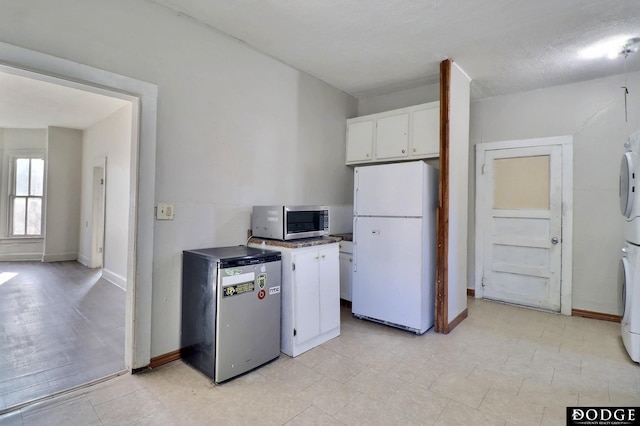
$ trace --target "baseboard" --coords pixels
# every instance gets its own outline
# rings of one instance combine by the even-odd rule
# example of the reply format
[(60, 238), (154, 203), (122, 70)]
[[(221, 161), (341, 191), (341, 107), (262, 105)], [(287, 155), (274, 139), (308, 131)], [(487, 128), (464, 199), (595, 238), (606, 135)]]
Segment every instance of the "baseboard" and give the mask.
[(103, 278), (121, 288), (126, 291), (126, 278), (113, 272), (103, 268), (102, 273), (102, 278)]
[(465, 319), (467, 318), (468, 314), (468, 309), (465, 309), (464, 311), (459, 314), (456, 318), (448, 324), (444, 333), (444, 334), (448, 334), (450, 332), (456, 327)]
[(597, 312), (585, 310), (577, 309), (572, 309), (572, 316), (579, 316), (587, 318), (595, 319), (613, 322), (621, 322), (622, 316), (618, 315)]
[(467, 288), (467, 296), (471, 297), (475, 297), (475, 289)]
[(89, 265), (90, 261), (88, 257), (80, 253), (78, 255), (77, 261), (83, 265), (87, 267), (89, 267)]
[(150, 363), (148, 367), (152, 369), (168, 363), (172, 362), (181, 358), (181, 350), (177, 350), (172, 352), (168, 353), (152, 358), (151, 357)]
[(36, 261), (38, 262), (42, 260), (42, 253), (26, 253), (14, 254), (9, 253), (5, 254), (0, 254), (0, 261), (8, 261), (6, 262), (15, 261)]
[(42, 256), (42, 262), (56, 262), (71, 261), (75, 261), (78, 259), (78, 255), (77, 251), (72, 253), (47, 254), (46, 254)]

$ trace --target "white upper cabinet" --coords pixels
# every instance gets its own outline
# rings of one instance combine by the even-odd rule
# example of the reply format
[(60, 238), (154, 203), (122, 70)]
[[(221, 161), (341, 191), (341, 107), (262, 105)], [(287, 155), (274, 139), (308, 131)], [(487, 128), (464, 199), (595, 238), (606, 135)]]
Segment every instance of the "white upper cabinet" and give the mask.
[(428, 103), (370, 115), (347, 119), (346, 165), (350, 165), (403, 160), (413, 160), (423, 158), (435, 158), (439, 156), (439, 101)]
[(402, 114), (379, 118), (376, 122), (376, 159), (390, 159), (406, 157), (409, 146), (409, 113)]
[(373, 156), (373, 145), (374, 125), (374, 121), (361, 121), (348, 124), (347, 129), (347, 164), (351, 158), (353, 162), (366, 162), (371, 160)]
[(416, 111), (412, 115), (412, 124), (411, 131), (412, 141), (411, 156), (438, 157), (439, 153), (440, 137), (439, 133), (440, 123), (440, 113), (439, 102), (429, 104), (428, 108)]

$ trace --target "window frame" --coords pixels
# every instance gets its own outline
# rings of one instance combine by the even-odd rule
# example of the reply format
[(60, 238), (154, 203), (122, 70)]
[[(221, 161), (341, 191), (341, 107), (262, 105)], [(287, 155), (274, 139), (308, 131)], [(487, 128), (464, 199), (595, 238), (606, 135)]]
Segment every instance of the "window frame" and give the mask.
[[(44, 239), (44, 216), (45, 212), (46, 182), (46, 159), (45, 152), (39, 151), (30, 151), (28, 152), (11, 152), (7, 153), (8, 164), (8, 173), (6, 198), (7, 206), (5, 210), (7, 214), (6, 221), (6, 237), (10, 239), (18, 239), (22, 240), (37, 239)], [(26, 198), (26, 206), (28, 206), (28, 199), (33, 198), (41, 200), (40, 223), (40, 234), (27, 234), (27, 224), (25, 223), (25, 234), (13, 234), (14, 227), (13, 224), (14, 214), (14, 198)], [(31, 160), (35, 159), (39, 159), (43, 161), (42, 195), (38, 196), (34, 195), (19, 196), (15, 195), (17, 179), (16, 177), (17, 161), (20, 159), (30, 159), (29, 170), (29, 192), (31, 188)], [(25, 210), (25, 219), (27, 216), (29, 210)]]

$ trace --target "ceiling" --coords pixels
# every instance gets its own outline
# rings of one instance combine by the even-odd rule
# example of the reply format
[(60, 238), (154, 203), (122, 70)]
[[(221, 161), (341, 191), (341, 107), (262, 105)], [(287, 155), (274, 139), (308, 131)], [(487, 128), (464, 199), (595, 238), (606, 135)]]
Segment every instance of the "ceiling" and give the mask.
[(55, 126), (79, 129), (85, 129), (102, 120), (127, 104), (127, 101), (56, 84), (0, 71), (0, 128), (45, 128), (49, 126)]
[[(281, 61), (310, 74), (353, 96), (364, 98), (435, 83), (439, 81), (439, 62), (449, 57), (472, 78), (472, 98), (477, 99), (581, 81), (640, 70), (640, 53), (588, 59), (580, 56), (583, 49), (613, 37), (640, 37), (640, 1), (636, 0), (416, 0), (247, 0), (239, 1), (151, 0), (156, 3), (229, 35)], [(84, 129), (103, 119), (123, 106), (125, 101), (0, 71), (0, 127), (42, 128), (48, 125)]]
[(628, 71), (640, 71), (640, 53), (612, 60), (604, 58), (587, 60), (580, 57), (580, 50), (608, 38), (640, 36), (640, 2), (636, 0), (378, 0), (244, 0), (240, 1), (152, 0), (237, 38), (265, 53), (312, 75), (352, 95), (362, 98), (438, 82), (439, 64), (445, 57), (454, 60), (472, 79), (472, 97), (476, 99), (586, 80), (623, 73), (626, 65)]

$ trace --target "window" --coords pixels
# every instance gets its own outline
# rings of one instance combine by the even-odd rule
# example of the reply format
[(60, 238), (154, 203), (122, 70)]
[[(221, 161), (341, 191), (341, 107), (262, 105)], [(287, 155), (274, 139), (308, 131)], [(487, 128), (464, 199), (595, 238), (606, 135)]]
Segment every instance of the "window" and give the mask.
[(42, 236), (42, 214), (44, 179), (44, 160), (41, 158), (34, 158), (14, 157), (12, 163), (12, 175), (10, 193), (10, 221), (9, 228), (11, 236), (20, 237)]

